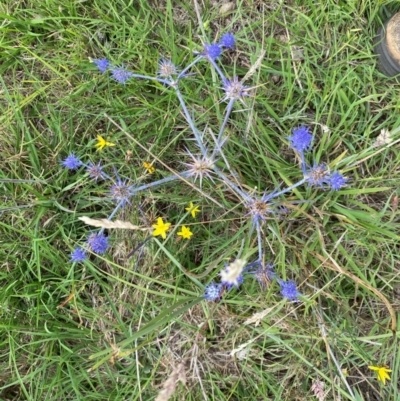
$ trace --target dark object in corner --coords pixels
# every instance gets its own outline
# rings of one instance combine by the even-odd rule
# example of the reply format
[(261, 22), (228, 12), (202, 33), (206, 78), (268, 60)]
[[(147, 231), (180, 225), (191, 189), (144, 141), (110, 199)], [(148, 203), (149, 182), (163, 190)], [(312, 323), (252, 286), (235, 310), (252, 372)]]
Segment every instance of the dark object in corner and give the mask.
[(390, 18), (378, 32), (377, 36), (375, 39), (375, 52), (378, 56), (378, 65), (381, 72), (389, 77), (392, 77), (400, 74), (400, 11)]

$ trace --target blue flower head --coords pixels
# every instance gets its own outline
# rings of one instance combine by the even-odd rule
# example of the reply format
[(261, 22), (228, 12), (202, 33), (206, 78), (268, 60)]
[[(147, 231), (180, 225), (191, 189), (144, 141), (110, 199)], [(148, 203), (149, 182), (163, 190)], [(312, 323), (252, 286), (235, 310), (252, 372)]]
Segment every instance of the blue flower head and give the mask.
[(122, 202), (122, 205), (129, 203), (129, 199), (132, 195), (130, 191), (131, 187), (126, 184), (126, 181), (122, 181), (118, 176), (117, 183), (112, 186), (110, 190), (111, 197), (116, 201), (118, 202)]
[(212, 282), (207, 286), (206, 285), (203, 296), (207, 301), (217, 301), (220, 299), (224, 285), (220, 283), (219, 284)]
[(244, 85), (243, 84), (238, 78), (236, 75), (232, 80), (227, 79), (224, 81), (223, 88), (225, 92), (225, 96), (224, 100), (232, 99), (236, 100), (240, 100), (244, 97), (250, 95), (247, 91), (249, 87)]
[(204, 46), (204, 50), (202, 54), (203, 56), (212, 60), (214, 60), (220, 56), (222, 52), (220, 45), (216, 44), (205, 44)]
[(120, 67), (116, 67), (112, 69), (111, 70), (111, 74), (113, 79), (114, 79), (118, 82), (124, 84), (133, 76), (133, 73), (127, 70), (122, 66)]
[(93, 62), (96, 66), (100, 72), (105, 73), (108, 68), (110, 64), (108, 60), (109, 59), (104, 58), (102, 59), (94, 59), (92, 60)]
[(80, 247), (78, 247), (74, 249), (70, 256), (70, 261), (73, 262), (81, 262), (85, 260), (86, 258), (86, 251)]
[(288, 281), (278, 280), (281, 290), (281, 295), (291, 301), (299, 301), (298, 297), (301, 295), (297, 290), (297, 286), (295, 282), (291, 280)]
[(312, 139), (312, 135), (310, 133), (308, 128), (304, 126), (299, 127), (292, 130), (292, 135), (287, 138), (290, 142), (289, 146), (293, 149), (301, 153), (310, 148), (311, 143)]
[(93, 251), (94, 252), (98, 254), (104, 254), (106, 251), (108, 247), (108, 237), (101, 233), (99, 234), (93, 233), (89, 235), (88, 239), (88, 243), (90, 247)]
[(311, 186), (315, 186), (322, 187), (326, 184), (330, 185), (330, 178), (328, 169), (326, 165), (322, 163), (323, 164), (320, 164), (314, 163), (313, 167), (307, 169), (305, 173), (305, 176), (310, 187)]
[(345, 186), (348, 179), (338, 172), (336, 171), (334, 172), (333, 172), (329, 178), (329, 182), (332, 189), (336, 191), (340, 189)]
[(170, 78), (175, 75), (177, 74), (177, 69), (175, 65), (173, 64), (171, 60), (167, 59), (160, 59), (159, 64), (158, 75), (161, 77)]
[(234, 35), (230, 33), (225, 33), (221, 38), (219, 44), (220, 46), (225, 47), (230, 49), (234, 49), (235, 45), (235, 40), (236, 42)]
[(277, 212), (276, 206), (270, 199), (274, 198), (278, 190), (275, 190), (267, 194), (266, 192), (259, 198), (250, 198), (246, 203), (246, 207), (248, 211), (247, 215), (251, 216), (253, 224), (255, 225), (266, 221), (269, 215)]
[(259, 267), (255, 271), (251, 272), (259, 283), (262, 289), (265, 289), (269, 284), (276, 276), (276, 274), (273, 269), (274, 267), (273, 265), (268, 263), (264, 265), (262, 262), (259, 262)]
[(87, 168), (86, 171), (90, 174), (88, 175), (96, 181), (100, 178), (104, 178), (103, 174), (103, 170), (100, 164), (101, 163), (96, 164), (92, 163), (90, 163)]
[(82, 163), (78, 157), (73, 153), (72, 153), (66, 157), (62, 162), (62, 166), (68, 169), (72, 170), (76, 169), (82, 165)]

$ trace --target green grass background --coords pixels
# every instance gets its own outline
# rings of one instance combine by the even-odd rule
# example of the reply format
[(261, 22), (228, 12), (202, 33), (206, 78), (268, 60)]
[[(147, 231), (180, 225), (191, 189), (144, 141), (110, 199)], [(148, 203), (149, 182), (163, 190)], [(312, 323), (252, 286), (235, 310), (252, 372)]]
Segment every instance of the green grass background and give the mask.
[[(54, 0), (2, 0), (0, 7), (0, 191), (1, 199), (0, 240), (0, 400), (153, 400), (177, 364), (183, 361), (187, 375), (186, 385), (178, 384), (172, 400), (315, 400), (310, 390), (313, 380), (325, 381), (326, 400), (400, 400), (399, 375), (398, 327), (391, 331), (392, 319), (382, 297), (390, 301), (392, 315), (400, 309), (399, 212), (397, 205), (400, 180), (399, 129), (400, 86), (378, 72), (372, 43), (380, 24), (400, 8), (398, 2), (347, 0), (238, 1), (229, 13), (220, 14), (221, 3), (206, 1), (199, 4), (200, 21), (190, 1)], [(223, 32), (235, 32), (238, 49), (223, 54), (221, 65), (228, 76), (244, 76), (262, 52), (266, 52), (260, 66), (246, 83), (254, 88), (245, 105), (236, 104), (227, 129), (230, 138), (224, 152), (238, 179), (247, 190), (261, 193), (302, 179), (296, 155), (288, 148), (286, 138), (298, 124), (310, 126), (315, 138), (309, 161), (325, 162), (350, 178), (348, 187), (335, 193), (300, 186), (287, 197), (290, 214), (272, 219), (264, 227), (265, 256), (282, 278), (297, 280), (304, 302), (295, 305), (282, 300), (276, 282), (263, 291), (251, 277), (239, 290), (233, 290), (217, 305), (200, 301), (204, 285), (217, 277), (222, 264), (244, 254), (256, 256), (257, 242), (243, 204), (221, 183), (204, 182), (203, 187), (181, 183), (163, 186), (138, 195), (117, 217), (149, 228), (159, 216), (173, 223), (174, 232), (165, 241), (151, 240), (129, 260), (126, 255), (148, 236), (142, 232), (113, 230), (111, 250), (103, 257), (92, 256), (82, 265), (69, 264), (70, 251), (87, 237), (88, 229), (77, 217), (106, 218), (114, 208), (108, 197), (109, 183), (92, 183), (82, 171), (70, 172), (60, 169), (60, 160), (73, 151), (85, 161), (102, 162), (111, 175), (113, 168), (132, 182), (151, 182), (141, 163), (155, 161), (156, 179), (168, 175), (166, 168), (136, 143), (141, 144), (171, 169), (180, 170), (186, 147), (195, 152), (192, 136), (173, 91), (158, 84), (132, 79), (125, 87), (98, 72), (89, 59), (105, 57), (138, 73), (154, 75), (160, 56), (169, 57), (182, 68), (193, 59), (192, 52), (201, 50), (201, 43), (218, 39)], [(195, 75), (182, 82), (181, 89), (199, 128), (211, 142), (211, 132), (218, 133), (225, 107), (217, 74), (204, 62), (194, 68)], [(392, 369), (392, 381), (382, 386), (367, 365), (386, 365)], [(394, 144), (380, 148), (371, 146), (382, 129), (393, 131)], [(189, 224), (195, 235), (188, 242), (176, 240), (177, 223)], [(117, 145), (97, 153), (94, 147), (96, 135), (102, 135)], [(191, 200), (202, 208), (195, 221), (183, 210)], [(268, 310), (259, 325), (243, 324), (250, 316)], [(120, 131), (105, 117), (105, 113), (125, 129)], [(382, 298), (367, 288), (377, 288)]]

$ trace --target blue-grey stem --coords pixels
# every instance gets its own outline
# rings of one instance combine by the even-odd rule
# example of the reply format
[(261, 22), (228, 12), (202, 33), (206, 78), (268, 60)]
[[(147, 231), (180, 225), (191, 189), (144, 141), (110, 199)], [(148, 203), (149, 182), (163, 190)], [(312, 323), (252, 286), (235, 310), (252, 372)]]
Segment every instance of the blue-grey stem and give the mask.
[(256, 224), (257, 235), (258, 241), (258, 242), (259, 260), (261, 261), (263, 260), (262, 241), (261, 231), (259, 219), (257, 219)]
[(224, 74), (217, 64), (214, 59), (210, 58), (207, 58), (213, 66), (214, 68), (220, 76), (223, 83), (225, 83), (226, 79), (225, 75)]
[(191, 63), (180, 72), (177, 78), (178, 80), (182, 78), (185, 74), (187, 70), (188, 71), (191, 68), (198, 62), (202, 59), (202, 56), (197, 56)]
[(213, 168), (214, 172), (219, 176), (224, 183), (232, 189), (241, 197), (243, 201), (248, 201), (251, 199), (250, 195), (249, 195), (244, 192), (225, 175), (219, 168), (214, 165)]
[(182, 172), (184, 173), (175, 174), (171, 175), (159, 180), (147, 184), (141, 185), (143, 186), (137, 187), (131, 186), (129, 189), (130, 193), (132, 196), (136, 194), (141, 191), (149, 189), (149, 188), (164, 184), (180, 178), (187, 178), (190, 176), (190, 172)]
[(182, 95), (179, 89), (180, 88), (174, 87), (182, 108), (184, 112), (186, 119), (194, 135), (200, 149), (204, 157), (208, 157), (206, 149), (203, 143), (200, 135), (196, 127), (195, 126), (193, 121), (187, 108)]
[(306, 169), (307, 163), (306, 165), (305, 157), (303, 152), (300, 153), (301, 161), (301, 168), (304, 175), (306, 175)]
[(220, 130), (217, 139), (216, 147), (213, 152), (212, 157), (213, 159), (215, 156), (217, 151), (220, 150), (221, 143), (224, 130), (230, 116), (235, 101), (236, 100), (231, 98), (226, 108), (224, 120), (220, 128)]
[[(111, 220), (116, 214), (120, 208), (124, 205), (126, 201), (125, 200), (121, 200), (116, 206), (113, 211), (108, 217), (107, 220)], [(106, 228), (102, 227), (99, 232), (99, 234), (102, 234)]]
[(132, 73), (131, 77), (143, 79), (154, 80), (152, 81), (157, 81), (164, 84), (169, 85), (172, 83), (168, 80), (157, 77), (153, 77), (139, 74)]
[(296, 183), (278, 192), (274, 193), (272, 193), (268, 200), (275, 198), (285, 193), (290, 191), (295, 188), (301, 185), (307, 181), (307, 177), (304, 177), (303, 179)]

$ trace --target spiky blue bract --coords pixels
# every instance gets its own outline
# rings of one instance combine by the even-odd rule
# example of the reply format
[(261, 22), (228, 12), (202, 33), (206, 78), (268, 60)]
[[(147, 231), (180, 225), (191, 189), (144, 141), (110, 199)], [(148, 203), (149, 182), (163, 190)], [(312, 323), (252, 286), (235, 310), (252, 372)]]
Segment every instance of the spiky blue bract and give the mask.
[(100, 178), (104, 178), (103, 175), (103, 170), (100, 164), (101, 163), (96, 164), (92, 163), (90, 163), (87, 168), (86, 170), (89, 174), (89, 176), (95, 180), (99, 179)]
[(61, 162), (62, 166), (68, 169), (72, 170), (76, 169), (82, 165), (82, 163), (78, 157), (73, 153), (71, 153)]
[(269, 214), (276, 212), (276, 208), (274, 203), (270, 201), (274, 196), (277, 191), (277, 189), (269, 193), (265, 192), (261, 198), (251, 198), (245, 203), (246, 207), (249, 211), (246, 215), (251, 215), (252, 219), (254, 225), (258, 224), (267, 220)]
[(273, 269), (275, 267), (271, 264), (263, 264), (262, 262), (258, 262), (259, 266), (256, 270), (248, 272), (253, 274), (256, 279), (259, 283), (262, 289), (265, 289), (268, 284), (276, 277), (276, 274)]
[(221, 38), (219, 44), (220, 46), (225, 47), (230, 49), (234, 49), (236, 40), (233, 34), (229, 33), (225, 33)]
[(345, 177), (340, 173), (336, 171), (337, 172), (333, 172), (329, 178), (329, 182), (332, 189), (336, 191), (340, 189), (345, 186), (348, 179), (348, 178)]
[(111, 74), (113, 79), (114, 79), (118, 82), (124, 84), (133, 76), (133, 73), (127, 70), (126, 69), (126, 68), (122, 66), (120, 67), (116, 67), (112, 69), (111, 70)]
[(161, 59), (159, 62), (159, 68), (157, 74), (161, 77), (170, 78), (175, 75), (177, 74), (177, 69), (175, 65), (173, 64), (171, 60), (167, 59)]
[(313, 167), (308, 167), (306, 170), (306, 178), (309, 185), (309, 186), (313, 186), (322, 187), (326, 184), (330, 185), (330, 180), (329, 171), (327, 167), (324, 163), (320, 164), (314, 163)]
[(116, 184), (113, 185), (110, 190), (111, 197), (116, 201), (118, 202), (122, 202), (122, 206), (123, 206), (127, 203), (129, 203), (129, 199), (132, 195), (131, 190), (130, 192), (131, 187), (126, 184), (126, 181), (123, 181), (118, 177)]
[(217, 44), (205, 44), (204, 46), (204, 50), (202, 55), (207, 58), (214, 60), (220, 56), (222, 52), (222, 51), (221, 47)]
[(94, 252), (98, 254), (104, 254), (106, 251), (109, 245), (108, 244), (108, 237), (101, 233), (102, 234), (91, 233), (88, 238), (88, 243), (90, 247), (93, 251)]
[(224, 81), (223, 88), (225, 92), (225, 96), (224, 100), (232, 99), (237, 100), (242, 98), (245, 96), (249, 96), (249, 93), (247, 92), (248, 86), (243, 85), (241, 81), (239, 80), (237, 76), (236, 76), (231, 80), (227, 79)]
[(203, 297), (208, 301), (216, 301), (220, 299), (222, 290), (223, 289), (223, 285), (224, 284), (211, 282), (210, 284), (206, 286), (204, 292)]
[(291, 301), (299, 301), (298, 297), (301, 295), (300, 292), (298, 292), (296, 283), (292, 280), (287, 281), (279, 280), (278, 280), (281, 290), (281, 295)]
[(289, 146), (293, 149), (301, 153), (310, 148), (312, 139), (313, 138), (309, 131), (308, 127), (304, 126), (300, 126), (292, 130), (292, 135), (287, 138), (290, 142)]
[(93, 62), (96, 66), (100, 72), (104, 73), (108, 68), (110, 64), (109, 60), (105, 58), (101, 58), (103, 59), (94, 59), (92, 60)]
[(85, 260), (86, 258), (86, 251), (80, 247), (76, 247), (71, 253), (70, 257), (70, 261), (73, 262), (81, 262)]

